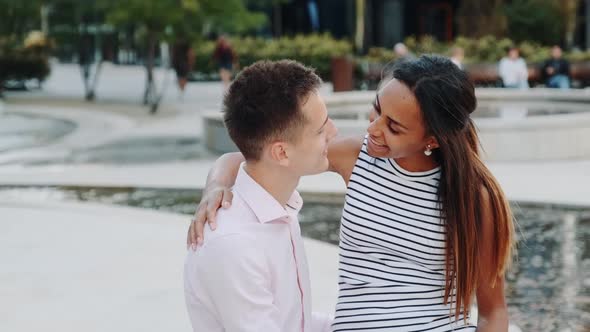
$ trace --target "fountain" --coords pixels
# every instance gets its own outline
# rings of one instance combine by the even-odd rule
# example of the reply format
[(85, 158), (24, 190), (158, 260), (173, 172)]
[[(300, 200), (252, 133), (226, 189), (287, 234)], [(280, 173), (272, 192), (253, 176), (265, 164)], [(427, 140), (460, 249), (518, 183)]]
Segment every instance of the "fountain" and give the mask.
[(21, 149), (25, 149), (45, 145), (64, 136), (69, 133), (75, 128), (74, 124), (68, 121), (21, 113), (6, 112), (4, 106), (0, 100), (0, 152), (6, 152)]
[[(547, 89), (538, 89), (523, 91), (516, 91), (501, 89), (477, 90), (478, 108), (472, 115), (478, 128), (485, 159), (489, 161), (517, 161), (582, 159), (590, 157), (590, 95), (582, 90), (564, 92)], [(363, 135), (366, 131), (370, 106), (375, 95), (375, 91), (360, 91), (347, 93), (338, 93), (325, 97), (329, 112), (341, 136)], [(205, 132), (204, 141), (207, 148), (218, 153), (222, 153), (236, 150), (224, 128), (221, 114), (218, 110), (203, 114)]]

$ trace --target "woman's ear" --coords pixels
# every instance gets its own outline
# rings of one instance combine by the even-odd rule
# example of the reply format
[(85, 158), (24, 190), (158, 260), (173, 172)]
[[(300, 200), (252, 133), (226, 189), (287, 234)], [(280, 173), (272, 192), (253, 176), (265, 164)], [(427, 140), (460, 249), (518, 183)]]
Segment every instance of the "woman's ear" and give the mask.
[(431, 149), (435, 149), (439, 148), (439, 145), (437, 139), (433, 136), (431, 136), (427, 138), (426, 143)]

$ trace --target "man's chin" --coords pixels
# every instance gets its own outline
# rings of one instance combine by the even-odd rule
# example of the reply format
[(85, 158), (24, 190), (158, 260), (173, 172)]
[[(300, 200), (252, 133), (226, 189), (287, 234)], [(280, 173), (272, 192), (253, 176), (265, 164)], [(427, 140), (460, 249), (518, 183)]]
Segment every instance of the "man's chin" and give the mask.
[(326, 160), (323, 164), (319, 166), (315, 169), (307, 174), (308, 175), (315, 175), (323, 173), (328, 171), (329, 169), (329, 162), (326, 158)]

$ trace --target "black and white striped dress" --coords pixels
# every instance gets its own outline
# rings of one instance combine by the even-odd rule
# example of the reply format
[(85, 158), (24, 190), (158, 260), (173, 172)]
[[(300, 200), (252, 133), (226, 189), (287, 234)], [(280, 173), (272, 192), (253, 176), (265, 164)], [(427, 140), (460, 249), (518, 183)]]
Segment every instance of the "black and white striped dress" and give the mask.
[(444, 304), (445, 268), (445, 235), (438, 202), (437, 190), (440, 176), (440, 169), (417, 173), (405, 171), (391, 159), (372, 158), (367, 153), (365, 140), (349, 182), (341, 224), (340, 240), (339, 295), (332, 331), (475, 331), (476, 327), (463, 319), (463, 314), (457, 321), (450, 313), (450, 306)]

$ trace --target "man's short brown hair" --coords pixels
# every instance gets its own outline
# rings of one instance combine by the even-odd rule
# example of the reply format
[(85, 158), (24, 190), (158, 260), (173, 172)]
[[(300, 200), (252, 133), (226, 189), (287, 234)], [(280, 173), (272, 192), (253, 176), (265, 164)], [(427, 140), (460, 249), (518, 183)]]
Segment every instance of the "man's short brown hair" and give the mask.
[(321, 80), (313, 70), (295, 61), (287, 60), (279, 61), (259, 61), (243, 70), (231, 85), (223, 101), (224, 117), (225, 124), (231, 138), (247, 160), (259, 160), (265, 144), (278, 139), (293, 140), (306, 122), (306, 118), (302, 112), (301, 107), (306, 101), (309, 94), (317, 90), (321, 84)]

